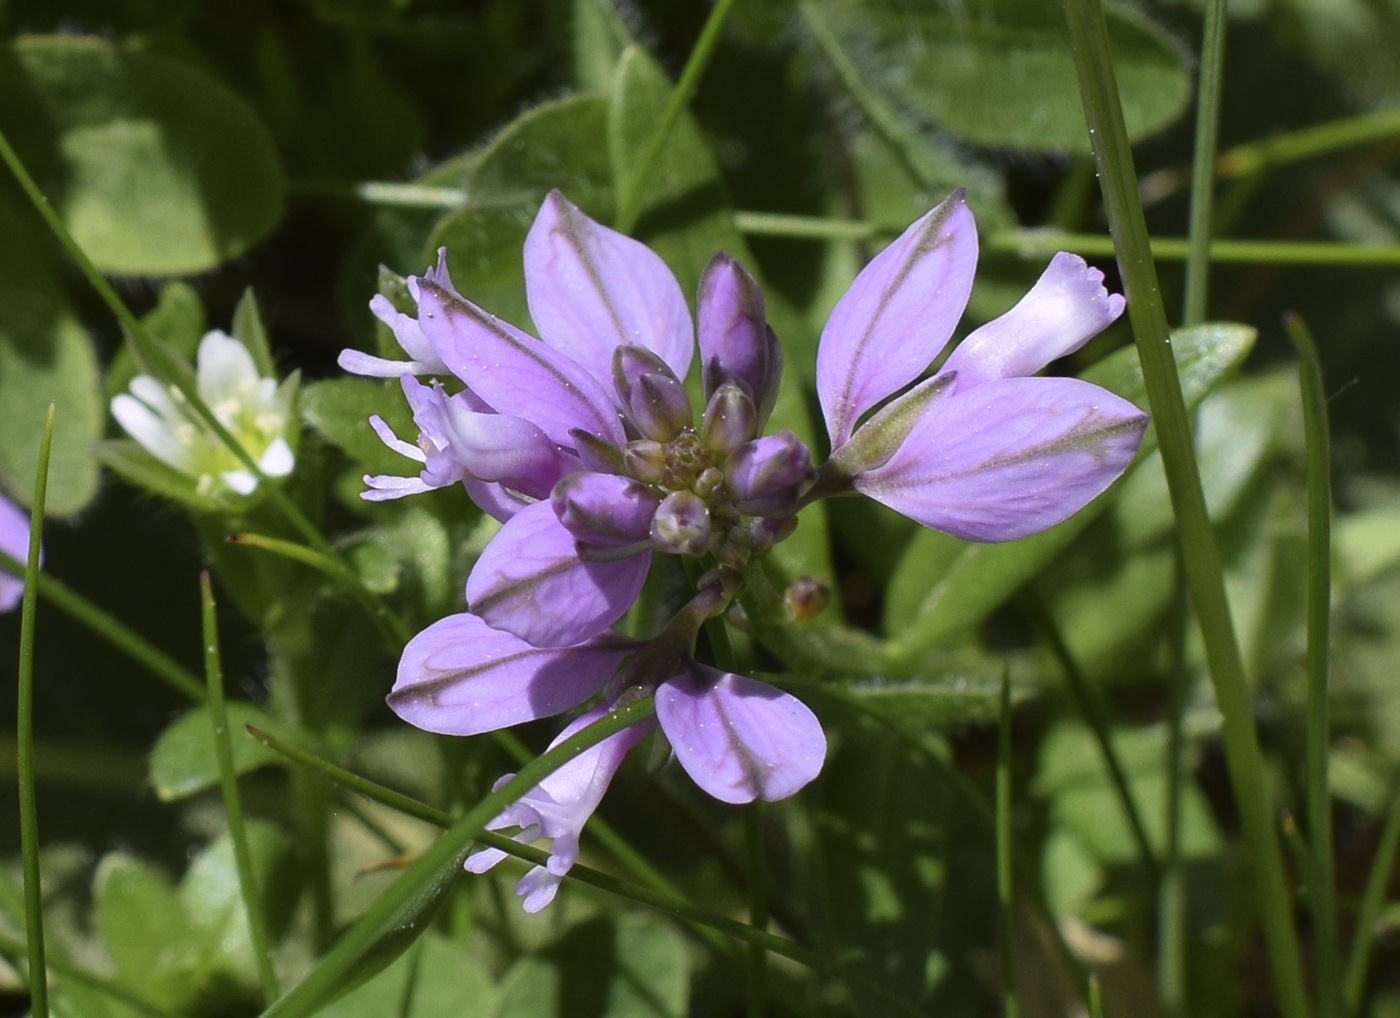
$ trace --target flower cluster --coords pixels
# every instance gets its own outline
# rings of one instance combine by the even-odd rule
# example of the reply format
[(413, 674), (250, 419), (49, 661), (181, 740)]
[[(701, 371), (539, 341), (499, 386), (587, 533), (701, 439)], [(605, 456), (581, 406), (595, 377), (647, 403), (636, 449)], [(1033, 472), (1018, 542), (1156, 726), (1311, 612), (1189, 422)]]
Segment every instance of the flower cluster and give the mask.
[[(21, 564), (27, 560), (30, 536), (29, 515), (0, 495), (0, 550)], [(0, 613), (8, 612), (18, 606), (23, 596), (24, 584), (22, 578), (12, 575), (4, 569), (0, 569)]]
[[(819, 467), (795, 433), (764, 431), (777, 399), (783, 358), (754, 279), (726, 254), (715, 255), (701, 276), (695, 326), (675, 278), (655, 252), (593, 221), (555, 191), (546, 198), (524, 244), (526, 293), (538, 340), (478, 308), (454, 289), (444, 263), (406, 282), (416, 307), (411, 315), (380, 296), (370, 305), (409, 357), (398, 362), (346, 350), (341, 366), (361, 374), (399, 378), (419, 431), (415, 444), (398, 438), (378, 417), (370, 421), (386, 444), (422, 466), (416, 477), (368, 476), (365, 499), (377, 501), (460, 483), (479, 507), (504, 523), (466, 579), (467, 612), (443, 619), (414, 637), (404, 651), (389, 703), (406, 721), (431, 731), (467, 736), (561, 713), (599, 699), (560, 739), (632, 696), (654, 694), (657, 718), (623, 730), (574, 759), (497, 817), (491, 828), (519, 828), (519, 840), (549, 839), (549, 865), (531, 870), (517, 888), (530, 912), (546, 906), (578, 852), (578, 835), (626, 753), (655, 726), (666, 736), (682, 768), (704, 791), (728, 803), (784, 799), (817, 776), (827, 749), (820, 723), (799, 700), (763, 682), (706, 666), (690, 657), (702, 623), (725, 609), (742, 586), (746, 566), (791, 532), (798, 510), (818, 497), (862, 492), (930, 527), (975, 540), (1007, 540), (1043, 529), (1071, 515), (1116, 479), (1135, 452), (1147, 419), (1136, 407), (1086, 382), (1027, 377), (1106, 327), (1124, 307), (1081, 258), (1060, 254), (1018, 307), (969, 336), (934, 376), (915, 384), (946, 345), (968, 299), (977, 255), (975, 226), (959, 192), (923, 218), (870, 263), (836, 307), (820, 341), (816, 382), (833, 454)], [(609, 630), (637, 597), (655, 553), (704, 557), (696, 594), (654, 638), (639, 643)], [(704, 406), (697, 419), (683, 385), (698, 342)], [(492, 849), (469, 857), (467, 868), (480, 873), (503, 856)]]
[[(293, 423), (292, 404), (297, 382), (294, 375), (280, 384), (273, 378), (260, 377), (252, 356), (242, 343), (220, 331), (210, 331), (201, 339), (196, 356), (196, 383), (198, 395), (268, 477), (284, 477), (292, 472), (295, 457), (287, 436)], [(251, 495), (258, 480), (189, 407), (181, 391), (146, 375), (136, 375), (129, 384), (130, 392), (116, 395), (111, 402), (112, 414), (124, 430), (152, 456), (195, 481), (197, 494), (214, 497), (230, 492), (237, 496)]]

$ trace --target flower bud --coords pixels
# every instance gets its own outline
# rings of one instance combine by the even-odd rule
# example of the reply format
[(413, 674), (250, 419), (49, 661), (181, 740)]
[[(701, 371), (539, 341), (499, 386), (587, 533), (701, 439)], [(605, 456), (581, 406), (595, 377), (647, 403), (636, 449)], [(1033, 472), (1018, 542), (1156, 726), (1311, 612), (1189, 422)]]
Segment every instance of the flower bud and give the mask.
[(698, 339), (702, 360), (702, 379), (707, 400), (726, 382), (736, 382), (756, 406), (756, 430), (761, 431), (775, 405), (781, 376), (782, 356), (776, 337), (767, 325), (763, 298), (755, 280), (736, 262), (724, 252), (713, 257), (702, 274), (698, 299)]
[(636, 346), (619, 346), (613, 353), (614, 384), (623, 409), (628, 419), (644, 437), (661, 442), (669, 442), (692, 424), (693, 414), (681, 383), (665, 362), (645, 348)]
[(628, 472), (625, 454), (622, 450), (590, 433), (579, 428), (571, 428), (568, 433), (573, 443), (583, 469), (594, 472), (614, 474), (623, 474)]
[(667, 464), (666, 447), (658, 442), (646, 439), (629, 442), (622, 454), (626, 473), (647, 484), (658, 484), (665, 475)]
[(634, 549), (647, 542), (651, 532), (652, 518), (660, 502), (648, 486), (630, 478), (609, 474), (580, 471), (569, 475), (555, 485), (550, 496), (551, 505), (560, 522), (583, 547), (594, 549)]
[(653, 548), (667, 553), (697, 556), (706, 551), (711, 531), (709, 512), (703, 501), (691, 491), (680, 491), (668, 495), (661, 503), (651, 521), (650, 533)]
[(757, 433), (757, 414), (753, 402), (738, 384), (726, 381), (718, 388), (710, 399), (703, 416), (700, 435), (702, 445), (707, 449), (722, 456), (727, 456), (744, 443), (754, 438)]
[(727, 470), (730, 491), (736, 507), (743, 513), (764, 516), (783, 516), (792, 512), (801, 496), (816, 476), (807, 446), (790, 431), (783, 431), (745, 444), (731, 457)]

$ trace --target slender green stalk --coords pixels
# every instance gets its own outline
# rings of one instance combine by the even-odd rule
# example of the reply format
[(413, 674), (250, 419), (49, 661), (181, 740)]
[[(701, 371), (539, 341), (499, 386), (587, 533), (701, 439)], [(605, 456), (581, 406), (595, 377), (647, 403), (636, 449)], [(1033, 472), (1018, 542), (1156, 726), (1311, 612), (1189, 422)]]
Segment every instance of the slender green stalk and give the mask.
[(1240, 176), (1329, 153), (1341, 148), (1400, 137), (1400, 109), (1390, 109), (1338, 119), (1295, 131), (1276, 135), (1235, 147), (1221, 154), (1217, 166), (1217, 174), (1222, 177)]
[(1023, 608), (1035, 629), (1039, 631), (1057, 660), (1079, 710), (1089, 724), (1123, 812), (1129, 824), (1141, 862), (1150, 883), (1156, 885), (1160, 869), (1143, 821), (1112, 740), (1107, 712), (1101, 697), (1087, 680), (1064, 640), (1057, 624), (1038, 596), (1028, 590), (1021, 600)]
[(622, 194), (615, 225), (620, 232), (630, 233), (636, 223), (642, 191), (678, 118), (690, 101), (710, 61), (724, 22), (736, 0), (716, 0), (673, 90), (665, 111)]
[[(39, 595), (98, 635), (180, 693), (194, 701), (202, 701), (205, 695), (204, 688), (191, 672), (104, 610), (86, 599), (49, 574), (40, 573), (36, 584)], [(0, 569), (13, 575), (24, 576), (24, 564), (0, 550)]]
[[(200, 395), (187, 367), (179, 364), (158, 344), (153, 341), (145, 327), (132, 313), (74, 239), (17, 155), (4, 133), (0, 131), (0, 159), (6, 164), (37, 211), (83, 275), (118, 321), (133, 346), (163, 380), (175, 386), (201, 421), (253, 476), (281, 515), (315, 548), (328, 556), (335, 557), (336, 552), (329, 542), (280, 487), (270, 481), (252, 456), (213, 412)], [(356, 576), (355, 582), (363, 598), (374, 604), (380, 601)]]
[[(1208, 251), (1210, 261), (1235, 264), (1265, 264), (1364, 267), (1393, 267), (1400, 264), (1400, 245), (1359, 244), (1319, 241), (1289, 241), (1216, 239), (1209, 242)], [(835, 242), (868, 240), (897, 235), (905, 224), (892, 224), (870, 221), (744, 211), (734, 212), (735, 228), (748, 235)], [(1095, 234), (1072, 233), (1045, 227), (996, 232), (983, 238), (982, 249), (1027, 258), (1042, 258), (1063, 250), (1091, 257), (1104, 257), (1116, 254), (1112, 238)], [(1156, 259), (1184, 262), (1191, 254), (1189, 238), (1151, 238), (1150, 249)]]
[[(747, 851), (749, 923), (754, 930), (767, 930), (769, 920), (768, 891), (763, 837), (761, 803), (756, 801), (743, 808), (744, 826)], [(757, 942), (750, 942), (748, 954), (748, 990), (747, 1013), (750, 1018), (763, 1018), (766, 1012), (767, 950)]]
[(1285, 315), (1285, 328), (1299, 356), (1299, 378), (1303, 404), (1307, 454), (1308, 560), (1307, 631), (1307, 718), (1305, 780), (1309, 845), (1320, 877), (1316, 895), (1310, 898), (1315, 934), (1319, 1013), (1340, 1018), (1345, 1011), (1333, 889), (1333, 864), (1329, 766), (1330, 739), (1329, 680), (1331, 472), (1330, 437), (1326, 396), (1320, 360), (1309, 329), (1298, 314)]
[(1252, 719), (1249, 691), (1225, 593), (1220, 553), (1206, 510), (1188, 419), (1173, 356), (1111, 60), (1102, 10), (1098, 0), (1066, 0), (1073, 54), (1117, 257), (1169, 489), (1187, 578), (1222, 719), (1222, 738), (1235, 799), (1252, 862), (1256, 899), (1279, 1007), (1286, 1018), (1306, 1018), (1310, 1010), (1301, 974), (1301, 957), (1290, 905), (1291, 897), (1275, 832), (1267, 772)]
[(34, 645), (37, 604), (37, 582), (50, 458), (55, 419), (55, 406), (50, 402), (40, 445), (31, 517), (24, 590), (22, 598), (18, 672), (17, 751), (21, 843), (24, 886), (26, 932), (29, 962), (30, 1013), (36, 1018), (48, 1018), (49, 1012), (40, 871), (36, 786), (34, 772), (33, 684), (34, 678)]
[(1184, 307), (1182, 324), (1186, 326), (1201, 324), (1206, 319), (1214, 186), (1214, 178), (1222, 88), (1226, 27), (1226, 0), (1209, 0), (1206, 6), (1198, 88), (1197, 118), (1191, 184), (1190, 215), (1188, 233), (1189, 250), (1186, 262)]
[(1019, 1012), (1015, 967), (1014, 932), (1014, 878), (1012, 849), (1011, 716), (1009, 668), (1003, 670), (1000, 693), (996, 782), (996, 849), (997, 887), (1001, 933), (1001, 969), (1005, 1018), (1018, 1018)]
[(470, 841), (479, 840), (486, 825), (508, 806), (565, 763), (622, 729), (654, 714), (654, 703), (649, 697), (624, 706), (584, 728), (521, 769), (516, 776), (482, 799), (401, 873), (360, 918), (319, 961), (308, 975), (264, 1013), (266, 1018), (306, 1018), (328, 998), (375, 944), (414, 915), (426, 892), (455, 877)]
[(821, 7), (813, 3), (803, 3), (800, 8), (803, 20), (812, 38), (821, 49), (846, 90), (876, 133), (889, 147), (908, 175), (920, 189), (928, 190), (932, 185), (932, 176), (925, 168), (925, 161), (921, 153), (922, 143), (915, 133), (903, 122), (895, 110), (865, 83), (866, 76), (861, 73), (843, 47), (839, 36), (829, 23)]
[(1180, 823), (1183, 780), (1183, 718), (1190, 675), (1186, 659), (1186, 640), (1189, 612), (1182, 562), (1178, 551), (1173, 562), (1173, 607), (1170, 623), (1170, 657), (1167, 712), (1168, 737), (1165, 762), (1167, 785), (1164, 807), (1164, 847), (1162, 877), (1159, 885), (1157, 981), (1165, 1018), (1179, 1018), (1186, 1013), (1188, 993), (1187, 961), (1186, 874), (1180, 860)]
[(470, 197), (465, 189), (435, 186), (406, 182), (366, 181), (356, 182), (317, 180), (290, 180), (287, 185), (289, 193), (313, 197), (352, 201), (379, 207), (431, 210), (452, 210), (466, 205)]
[(337, 581), (358, 600), (388, 640), (402, 647), (412, 636), (404, 622), (380, 600), (369, 593), (354, 570), (335, 554), (292, 542), (257, 534), (244, 532), (229, 535), (228, 542), (232, 544), (258, 548), (309, 566)]
[(1386, 893), (1400, 841), (1400, 788), (1392, 782), (1386, 819), (1372, 864), (1357, 916), (1355, 933), (1345, 975), (1344, 992), (1348, 1015), (1360, 1018), (1362, 1001), (1370, 955), (1378, 921), (1386, 900)]
[(259, 888), (248, 843), (234, 765), (223, 692), (223, 682), (215, 603), (209, 573), (201, 573), (201, 611), (209, 710), (215, 753), (219, 768), (221, 789), (251, 941), (265, 1002), (269, 1004), (279, 995)]
[(1090, 1018), (1104, 1018), (1104, 1013), (1101, 987), (1100, 982), (1096, 974), (1091, 973), (1089, 978), (1088, 1010)]
[[(48, 970), (58, 976), (87, 986), (139, 1013), (155, 1018), (176, 1018), (172, 1014), (159, 1008), (114, 980), (90, 972), (80, 967), (62, 960), (50, 954), (46, 960)], [(0, 955), (4, 955), (7, 962), (18, 973), (22, 964), (28, 961), (27, 946), (24, 941), (0, 930)]]

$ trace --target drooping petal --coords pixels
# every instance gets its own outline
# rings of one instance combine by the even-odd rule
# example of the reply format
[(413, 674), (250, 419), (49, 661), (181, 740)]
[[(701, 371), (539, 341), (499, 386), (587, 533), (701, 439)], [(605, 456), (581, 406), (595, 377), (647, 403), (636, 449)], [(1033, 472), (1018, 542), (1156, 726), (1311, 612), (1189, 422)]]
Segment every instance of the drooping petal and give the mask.
[(649, 552), (605, 562), (583, 561), (578, 556), (574, 537), (559, 521), (550, 503), (539, 501), (511, 517), (484, 550), (468, 578), (465, 592), (470, 609), (493, 627), (511, 633), (537, 647), (567, 647), (596, 636), (622, 616), (641, 590), (650, 561)]
[[(125, 393), (119, 393), (111, 400), (111, 411), (120, 426), (140, 445), (158, 459), (179, 471), (190, 474), (193, 470), (189, 445), (179, 440), (174, 430), (182, 424), (157, 415), (146, 402)], [(136, 379), (132, 383), (134, 392)]]
[(621, 420), (608, 392), (578, 363), (426, 279), (420, 283), (420, 321), (427, 336), (449, 368), (492, 408), (505, 410), (536, 425), (558, 445), (568, 447), (570, 428), (578, 428), (618, 446), (625, 441)]
[[(23, 566), (27, 559), (30, 534), (29, 515), (0, 495), (0, 549)], [(0, 613), (7, 612), (18, 606), (22, 598), (24, 586), (23, 580), (0, 568)]]
[(685, 377), (695, 344), (691, 318), (679, 284), (662, 259), (643, 244), (591, 220), (556, 190), (547, 195), (524, 244), (524, 266), (528, 307), (544, 342), (586, 367), (599, 382), (608, 383), (612, 377), (613, 350), (620, 345), (640, 345), (659, 355), (679, 379)]
[(1044, 530), (1077, 512), (1118, 477), (1134, 456), (1148, 419), (1136, 406), (1101, 388), (1077, 379), (1045, 378), (1010, 378), (989, 382), (934, 404), (887, 463), (856, 476), (855, 488), (924, 525), (963, 539), (1002, 542)]
[(508, 489), (496, 482), (487, 482), (465, 479), (462, 483), (472, 501), (484, 512), (502, 523), (536, 502)]
[(834, 451), (847, 441), (859, 417), (880, 401), (916, 379), (945, 346), (963, 312), (970, 294), (977, 257), (976, 227), (960, 190), (912, 225), (867, 265), (837, 304), (821, 335), (816, 368), (817, 390)]
[(1124, 296), (1109, 293), (1103, 284), (1103, 272), (1088, 265), (1079, 255), (1062, 252), (1056, 254), (1036, 284), (1011, 310), (969, 334), (955, 349), (941, 370), (956, 373), (956, 392), (996, 379), (1033, 375), (1052, 361), (1077, 350), (1115, 320), (1124, 310)]
[(760, 798), (770, 802), (789, 797), (819, 774), (826, 754), (826, 740), (817, 717), (798, 699), (767, 684), (745, 676), (721, 672), (692, 662), (684, 672), (660, 684), (655, 695), (657, 718), (685, 771), (705, 792), (727, 803), (744, 803)]
[[(514, 891), (523, 898), (523, 910), (536, 913), (552, 901), (562, 880), (577, 859), (582, 829), (597, 807), (627, 753), (654, 728), (654, 719), (646, 719), (621, 730), (567, 762), (486, 825), (489, 830), (518, 827), (515, 840), (527, 843), (542, 838), (550, 840), (549, 857), (544, 867), (533, 867), (518, 883)], [(613, 709), (613, 704), (601, 704), (572, 722), (550, 745), (552, 749)], [(463, 866), (468, 872), (483, 873), (506, 857), (498, 849), (486, 849), (469, 855)], [(513, 775), (506, 775), (496, 782), (493, 790), (501, 788)]]
[(726, 381), (736, 382), (754, 403), (758, 414), (758, 427), (760, 432), (776, 401), (782, 370), (781, 349), (773, 332), (767, 325), (765, 306), (761, 292), (753, 277), (724, 252), (713, 257), (702, 273), (697, 302), (697, 330), (702, 366), (702, 380), (707, 400)]
[(462, 613), (443, 618), (412, 638), (403, 651), (388, 705), (404, 720), (427, 731), (464, 736), (488, 732), (571, 710), (602, 690), (624, 657), (636, 650), (634, 643), (609, 634), (576, 646), (558, 649), (538, 649), (510, 634), (490, 627), (474, 614)]

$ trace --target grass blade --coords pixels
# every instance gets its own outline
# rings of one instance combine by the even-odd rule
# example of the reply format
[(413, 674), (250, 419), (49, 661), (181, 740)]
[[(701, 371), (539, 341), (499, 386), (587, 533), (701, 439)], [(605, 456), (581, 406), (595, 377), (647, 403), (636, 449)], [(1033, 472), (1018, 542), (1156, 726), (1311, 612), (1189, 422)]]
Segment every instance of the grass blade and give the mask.
[(1005, 1018), (1018, 1018), (1019, 1014), (1015, 967), (1014, 936), (1014, 890), (1011, 811), (1012, 801), (1011, 770), (1011, 706), (1009, 668), (1003, 670), (1000, 694), (996, 783), (996, 851), (997, 885), (1001, 934), (1001, 969)]

